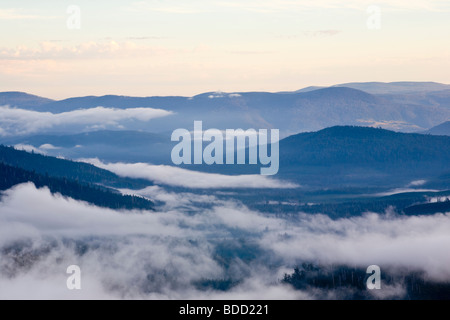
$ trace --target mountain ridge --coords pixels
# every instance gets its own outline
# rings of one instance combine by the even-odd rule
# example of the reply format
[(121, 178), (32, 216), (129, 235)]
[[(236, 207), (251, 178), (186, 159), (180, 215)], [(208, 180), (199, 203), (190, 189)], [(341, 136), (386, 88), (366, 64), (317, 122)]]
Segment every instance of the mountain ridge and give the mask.
[[(443, 84), (426, 83), (424, 91), (416, 90), (409, 92), (374, 94), (355, 88), (337, 85), (329, 87), (290, 93), (252, 92), (237, 92), (233, 93), (215, 92), (204, 93), (191, 97), (172, 96), (164, 97), (132, 97), (115, 95), (76, 97), (30, 107), (26, 109), (42, 112), (60, 113), (98, 107), (126, 109), (131, 108), (154, 108), (172, 111), (171, 115), (150, 122), (130, 121), (121, 129), (128, 130), (139, 130), (157, 133), (170, 132), (178, 128), (192, 128), (194, 120), (202, 120), (205, 127), (223, 130), (230, 128), (279, 128), (282, 138), (299, 132), (314, 131), (337, 125), (360, 125), (380, 127), (393, 130), (408, 132), (424, 131), (450, 118), (450, 90), (432, 91), (425, 90), (448, 87)], [(419, 87), (424, 83), (399, 83), (399, 87), (414, 88)], [(367, 88), (375, 85), (372, 83), (366, 83)], [(389, 88), (391, 84), (381, 84)]]
[(426, 134), (450, 136), (450, 121), (446, 121), (434, 127), (433, 127), (426, 131), (420, 133)]
[(39, 107), (44, 105), (56, 101), (51, 99), (19, 91), (8, 91), (6, 92), (0, 92), (0, 106), (4, 105), (8, 105), (11, 107), (20, 107), (24, 108)]
[[(405, 93), (417, 92), (417, 90), (424, 92), (429, 92), (450, 90), (450, 84), (446, 84), (437, 82), (429, 81), (425, 82), (415, 81), (375, 82), (352, 82), (337, 84), (329, 86), (310, 86), (292, 91), (287, 91), (271, 92), (267, 91), (225, 92), (221, 92), (213, 91), (200, 93), (192, 96), (164, 95), (146, 96), (115, 95), (111, 94), (99, 95), (92, 95), (73, 97), (57, 100), (59, 99), (52, 99), (20, 91), (8, 91), (0, 92), (0, 106), (3, 96), (11, 95), (12, 97), (37, 98), (45, 100), (47, 103), (67, 101), (68, 102), (74, 99), (84, 99), (86, 100), (98, 98), (135, 98), (139, 99), (158, 98), (183, 98), (188, 99), (198, 97), (204, 95), (210, 95), (219, 93), (228, 94), (259, 93), (271, 93), (275, 94), (286, 93), (304, 93), (322, 89), (342, 87), (358, 90), (373, 94), (394, 93)], [(375, 89), (370, 89), (370, 87), (378, 87)]]

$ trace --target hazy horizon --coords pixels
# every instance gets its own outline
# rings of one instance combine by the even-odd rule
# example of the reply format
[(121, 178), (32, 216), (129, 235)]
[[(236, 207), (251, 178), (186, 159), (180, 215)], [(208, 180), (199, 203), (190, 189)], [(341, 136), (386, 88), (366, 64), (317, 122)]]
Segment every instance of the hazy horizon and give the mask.
[(449, 84), (450, 52), (445, 39), (449, 38), (450, 31), (447, 27), (450, 10), (449, 2), (436, 0), (396, 1), (378, 1), (352, 0), (344, 3), (334, 0), (306, 1), (210, 1), (198, 0), (186, 2), (174, 1), (77, 1), (75, 8), (68, 2), (61, 3), (5, 0), (0, 5), (0, 26), (9, 32), (3, 34), (0, 49), (0, 80), (3, 84), (1, 91), (22, 91), (54, 99), (81, 96), (115, 94), (134, 96), (165, 96), (174, 95), (191, 96), (205, 92), (292, 91), (309, 86), (328, 86), (339, 83), (375, 81), (420, 81), (425, 79)]
[(326, 85), (317, 85), (313, 84), (290, 90), (281, 90), (277, 91), (273, 90), (253, 90), (247, 91), (239, 90), (233, 91), (213, 90), (209, 90), (195, 93), (191, 95), (185, 95), (173, 93), (174, 94), (162, 95), (157, 94), (153, 95), (129, 95), (118, 92), (114, 93), (110, 92), (92, 94), (76, 95), (71, 95), (60, 97), (56, 97), (46, 96), (33, 92), (26, 91), (17, 89), (18, 90), (10, 90), (0, 91), (0, 93), (23, 93), (53, 100), (57, 101), (61, 101), (66, 99), (86, 97), (92, 96), (93, 97), (114, 96), (135, 97), (139, 98), (156, 97), (166, 97), (175, 96), (188, 98), (197, 96), (202, 94), (215, 92), (217, 93), (221, 92), (226, 93), (240, 93), (263, 92), (271, 93), (294, 92), (299, 90), (306, 89), (312, 87), (317, 87), (317, 89), (321, 89), (328, 88), (335, 86), (340, 86), (344, 84), (354, 84), (377, 83), (387, 84), (398, 83), (434, 83), (446, 85), (450, 85), (450, 83), (446, 83), (429, 80), (430, 81), (369, 81), (365, 82), (359, 81), (353, 81), (342, 83), (337, 83)]

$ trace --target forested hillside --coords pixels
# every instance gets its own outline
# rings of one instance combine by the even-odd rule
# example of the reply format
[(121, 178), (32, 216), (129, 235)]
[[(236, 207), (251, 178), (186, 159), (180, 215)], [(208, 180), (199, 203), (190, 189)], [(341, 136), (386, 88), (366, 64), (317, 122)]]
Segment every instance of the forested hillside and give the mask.
[(21, 168), (28, 171), (33, 171), (39, 174), (55, 177), (64, 178), (81, 182), (98, 184), (120, 188), (143, 188), (152, 183), (146, 180), (122, 178), (111, 172), (86, 163), (79, 162), (75, 162), (63, 159), (56, 158), (14, 149), (11, 147), (0, 146), (0, 162), (11, 166)]
[(153, 210), (154, 206), (152, 202), (141, 197), (122, 195), (109, 189), (88, 184), (81, 183), (65, 178), (55, 178), (48, 175), (43, 175), (21, 169), (0, 163), (0, 190), (6, 190), (16, 185), (27, 182), (33, 182), (37, 188), (48, 187), (52, 193), (57, 193), (78, 200), (85, 201), (98, 206), (114, 209), (140, 209)]
[(345, 126), (338, 126), (329, 128), (316, 132), (293, 135), (281, 141), (280, 146), (281, 159), (286, 165), (320, 165), (357, 164), (365, 167), (376, 166), (397, 166), (407, 163), (417, 163), (425, 165), (430, 162), (437, 163), (450, 163), (450, 137), (400, 133), (377, 128)]

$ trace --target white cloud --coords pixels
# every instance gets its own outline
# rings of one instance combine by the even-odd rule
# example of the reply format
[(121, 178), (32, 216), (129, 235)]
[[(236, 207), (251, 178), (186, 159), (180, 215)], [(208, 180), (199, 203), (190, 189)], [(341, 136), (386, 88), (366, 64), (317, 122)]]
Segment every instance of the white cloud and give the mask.
[(208, 96), (209, 99), (222, 98), (228, 97), (229, 98), (236, 98), (241, 97), (241, 94), (233, 93), (226, 93), (219, 91), (213, 93)]
[(171, 112), (159, 109), (145, 108), (136, 108), (120, 109), (99, 107), (88, 109), (83, 109), (61, 113), (40, 112), (15, 108), (11, 108), (3, 105), (0, 109), (0, 125), (3, 130), (2, 135), (17, 135), (35, 133), (44, 130), (52, 129), (56, 127), (62, 127), (65, 129), (69, 126), (81, 126), (84, 128), (103, 128), (107, 126), (118, 127), (121, 121), (127, 120), (146, 121), (156, 118), (171, 115)]
[(424, 185), (427, 181), (428, 180), (416, 180), (411, 182), (406, 186), (409, 187), (416, 186), (420, 186)]
[(37, 148), (31, 145), (23, 144), (18, 144), (14, 145), (14, 149), (26, 151), (31, 153), (32, 152), (42, 154), (46, 154), (45, 150), (41, 150), (40, 148)]
[(450, 280), (450, 272), (448, 268), (450, 257), (447, 252), (450, 245), (450, 236), (448, 232), (450, 225), (450, 213), (430, 216), (382, 216), (372, 213), (359, 217), (345, 219), (333, 220), (326, 216), (318, 215), (314, 216), (306, 215), (300, 215), (299, 221), (284, 230), (289, 237), (282, 238), (275, 232), (267, 235), (262, 242), (264, 247), (270, 248), (279, 255), (292, 262), (305, 260), (347, 265), (368, 266), (374, 264), (387, 269), (395, 267), (402, 271), (413, 270), (420, 270), (425, 272), (430, 278), (440, 280)]
[(359, 122), (371, 127), (380, 127), (384, 129), (397, 131), (404, 130), (415, 131), (422, 130), (425, 128), (422, 128), (414, 124), (403, 121), (391, 120), (381, 120), (379, 121), (371, 119), (357, 119), (357, 122)]
[(237, 228), (245, 230), (252, 232), (263, 232), (264, 230), (284, 228), (286, 222), (281, 219), (271, 217), (267, 217), (241, 206), (233, 206), (229, 204), (225, 207), (216, 207), (214, 211), (211, 214), (221, 224), (231, 228)]
[(201, 195), (192, 193), (184, 192), (169, 192), (160, 186), (154, 185), (140, 190), (120, 189), (122, 194), (131, 195), (136, 195), (141, 196), (146, 198), (164, 203), (163, 209), (166, 210), (180, 209), (182, 210), (188, 208), (193, 211), (200, 212), (205, 209), (197, 206), (199, 205), (197, 204), (222, 205), (226, 202), (219, 199), (212, 195)]
[[(279, 282), (284, 272), (290, 272), (295, 265), (304, 261), (314, 261), (318, 263), (366, 267), (377, 263), (383, 272), (396, 267), (399, 271), (421, 270), (434, 280), (449, 281), (450, 214), (412, 217), (398, 216), (391, 213), (385, 215), (369, 214), (359, 217), (334, 220), (322, 215), (299, 214), (296, 218), (285, 219), (259, 213), (232, 202), (223, 202), (215, 207), (199, 209), (193, 215), (190, 206), (185, 211), (173, 210), (161, 212), (119, 211), (100, 208), (59, 196), (52, 196), (47, 189), (37, 189), (31, 184), (24, 184), (7, 191), (0, 201), (0, 298), (53, 299), (193, 299), (309, 299), (317, 297), (339, 298), (339, 294), (325, 291), (297, 291)], [(258, 252), (256, 261), (245, 261), (238, 258), (228, 260), (227, 268), (216, 260), (217, 252), (215, 248), (223, 242), (233, 251), (233, 244), (240, 251), (239, 242), (255, 245)], [(236, 286), (225, 292), (198, 289), (193, 283), (202, 279), (230, 279), (241, 280)], [(73, 264), (80, 265), (82, 272), (82, 291), (70, 291), (65, 288), (66, 267)], [(378, 298), (401, 297), (405, 290), (399, 282), (383, 289)], [(159, 186), (143, 191), (164, 198), (169, 194)], [(196, 200), (215, 203), (213, 197)], [(178, 201), (175, 194), (170, 194), (169, 201)], [(184, 203), (194, 203), (185, 198)]]
[[(27, 226), (31, 230), (35, 230), (29, 234), (57, 235), (78, 236), (87, 236), (93, 234), (107, 236), (128, 234), (141, 235), (177, 236), (179, 231), (176, 227), (167, 223), (163, 214), (151, 212), (144, 213), (140, 212), (129, 212), (126, 216), (117, 211), (100, 208), (60, 196), (52, 196), (47, 188), (36, 190), (33, 184), (27, 183), (16, 187), (6, 192), (6, 199), (2, 204), (2, 213), (0, 218), (3, 222), (1, 228), (0, 243), (4, 243), (19, 237), (23, 237), (23, 233), (19, 232), (13, 228), (9, 229), (5, 227), (6, 221), (14, 221), (17, 229)], [(126, 226), (122, 223), (127, 220)]]
[(209, 99), (222, 98), (224, 98), (226, 95), (226, 93), (220, 91), (216, 91), (218, 92), (215, 92), (208, 96)]
[(450, 201), (450, 196), (440, 196), (436, 197), (430, 197), (427, 199), (429, 203), (434, 203), (441, 202)]
[[(205, 224), (214, 223), (214, 218), (204, 213), (197, 217), (174, 211), (166, 212), (119, 212), (108, 209), (99, 208), (59, 196), (52, 196), (46, 188), (38, 190), (31, 184), (24, 184), (7, 191), (1, 201), (0, 234), (0, 298), (53, 299), (164, 298), (194, 298), (201, 294), (192, 283), (204, 279), (223, 279), (225, 271), (214, 259), (214, 245), (207, 240), (209, 234), (217, 236), (219, 232), (204, 230)], [(254, 288), (268, 288), (266, 297), (294, 298), (307, 295), (278, 284), (277, 279), (268, 280), (258, 271), (253, 279), (248, 279), (242, 287), (234, 289), (235, 295), (243, 298), (255, 296)], [(73, 264), (80, 265), (82, 272), (82, 291), (68, 291), (65, 286), (66, 267)], [(203, 292), (204, 297), (209, 299), (226, 295), (219, 293)], [(15, 244), (21, 245), (20, 251), (14, 253), (8, 249)], [(18, 259), (24, 263), (17, 265)], [(40, 259), (33, 259), (37, 254)], [(81, 255), (78, 250), (84, 250)]]
[(260, 175), (238, 175), (234, 176), (193, 171), (176, 167), (164, 165), (154, 165), (143, 163), (125, 164), (127, 163), (104, 163), (97, 159), (83, 159), (82, 161), (90, 163), (96, 166), (113, 172), (120, 176), (135, 178), (141, 178), (150, 180), (158, 184), (190, 188), (210, 188), (214, 189), (221, 188), (296, 188), (298, 185)]
[(56, 147), (51, 144), (44, 144), (40, 146), (39, 149), (48, 150), (56, 150), (61, 148), (57, 147)]

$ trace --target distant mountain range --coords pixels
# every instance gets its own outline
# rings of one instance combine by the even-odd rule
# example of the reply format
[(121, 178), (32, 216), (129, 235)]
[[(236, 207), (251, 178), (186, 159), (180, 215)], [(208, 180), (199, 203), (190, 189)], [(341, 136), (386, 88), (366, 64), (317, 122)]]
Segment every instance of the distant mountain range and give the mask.
[[(153, 97), (141, 98), (120, 96), (84, 97), (57, 101), (15, 92), (11, 93), (0, 93), (0, 101), (5, 104), (30, 110), (58, 113), (100, 106), (122, 109), (136, 107), (159, 108), (172, 111), (172, 115), (146, 122), (130, 121), (121, 124), (122, 130), (104, 130), (60, 133), (49, 130), (28, 136), (2, 136), (0, 127), (0, 143), (7, 145), (18, 145), (27, 150), (33, 150), (57, 157), (61, 156), (68, 159), (97, 158), (107, 162), (142, 162), (171, 165), (170, 154), (175, 143), (170, 141), (170, 133), (177, 128), (192, 130), (194, 120), (203, 120), (203, 127), (224, 129), (233, 128), (280, 128), (283, 139), (280, 143), (280, 164), (279, 177), (305, 185), (325, 187), (335, 184), (395, 186), (413, 180), (438, 181), (440, 176), (450, 173), (450, 151), (449, 122), (442, 123), (450, 118), (450, 90), (448, 85), (433, 83), (402, 83), (353, 83), (324, 88), (310, 87), (294, 92), (273, 93), (261, 92), (233, 93), (213, 92), (201, 94), (194, 97)], [(145, 187), (149, 182), (121, 178), (109, 172), (91, 172), (92, 167), (82, 169), (61, 163), (56, 159), (52, 165), (42, 165), (39, 158), (28, 159), (25, 153), (18, 153), (8, 161), (0, 159), (7, 164), (45, 175), (47, 169), (51, 166), (55, 177), (82, 180), (77, 172), (89, 172), (87, 182), (117, 187)], [(253, 166), (189, 166), (185, 169), (231, 174), (259, 173), (259, 169)], [(386, 127), (398, 131), (419, 132), (426, 134), (406, 134), (360, 126)], [(449, 178), (435, 184), (446, 187)], [(0, 114), (0, 121), (8, 121)]]
[(354, 82), (356, 83), (347, 83), (336, 85), (334, 87), (346, 87), (355, 89), (367, 92), (373, 94), (392, 94), (423, 93), (450, 90), (450, 85), (433, 82), (392, 82), (388, 83), (378, 82), (368, 82), (360, 83)]
[[(380, 82), (354, 82), (350, 83), (338, 84), (331, 87), (344, 87), (351, 88), (359, 90), (364, 91), (371, 94), (401, 94), (425, 92), (430, 92), (441, 91), (450, 89), (450, 85), (433, 82), (392, 82), (388, 83)], [(326, 87), (315, 86), (311, 86), (299, 90), (294, 92), (298, 93), (301, 92), (306, 92), (326, 88)]]
[(157, 133), (170, 132), (176, 128), (192, 129), (193, 120), (203, 120), (205, 127), (222, 129), (233, 128), (280, 128), (283, 137), (300, 132), (313, 131), (336, 125), (352, 125), (381, 127), (397, 131), (412, 132), (423, 131), (437, 125), (450, 118), (450, 85), (428, 82), (374, 83), (348, 83), (325, 88), (315, 87), (308, 87), (295, 92), (270, 93), (266, 92), (242, 92), (234, 93), (210, 92), (191, 97), (148, 97), (142, 98), (110, 95), (99, 97), (94, 96), (74, 98), (57, 101), (15, 92), (11, 93), (0, 93), (0, 104), (37, 111), (59, 113), (100, 106), (112, 108), (158, 108), (172, 111), (175, 114), (145, 123), (134, 121), (123, 125), (124, 130), (139, 130)]

